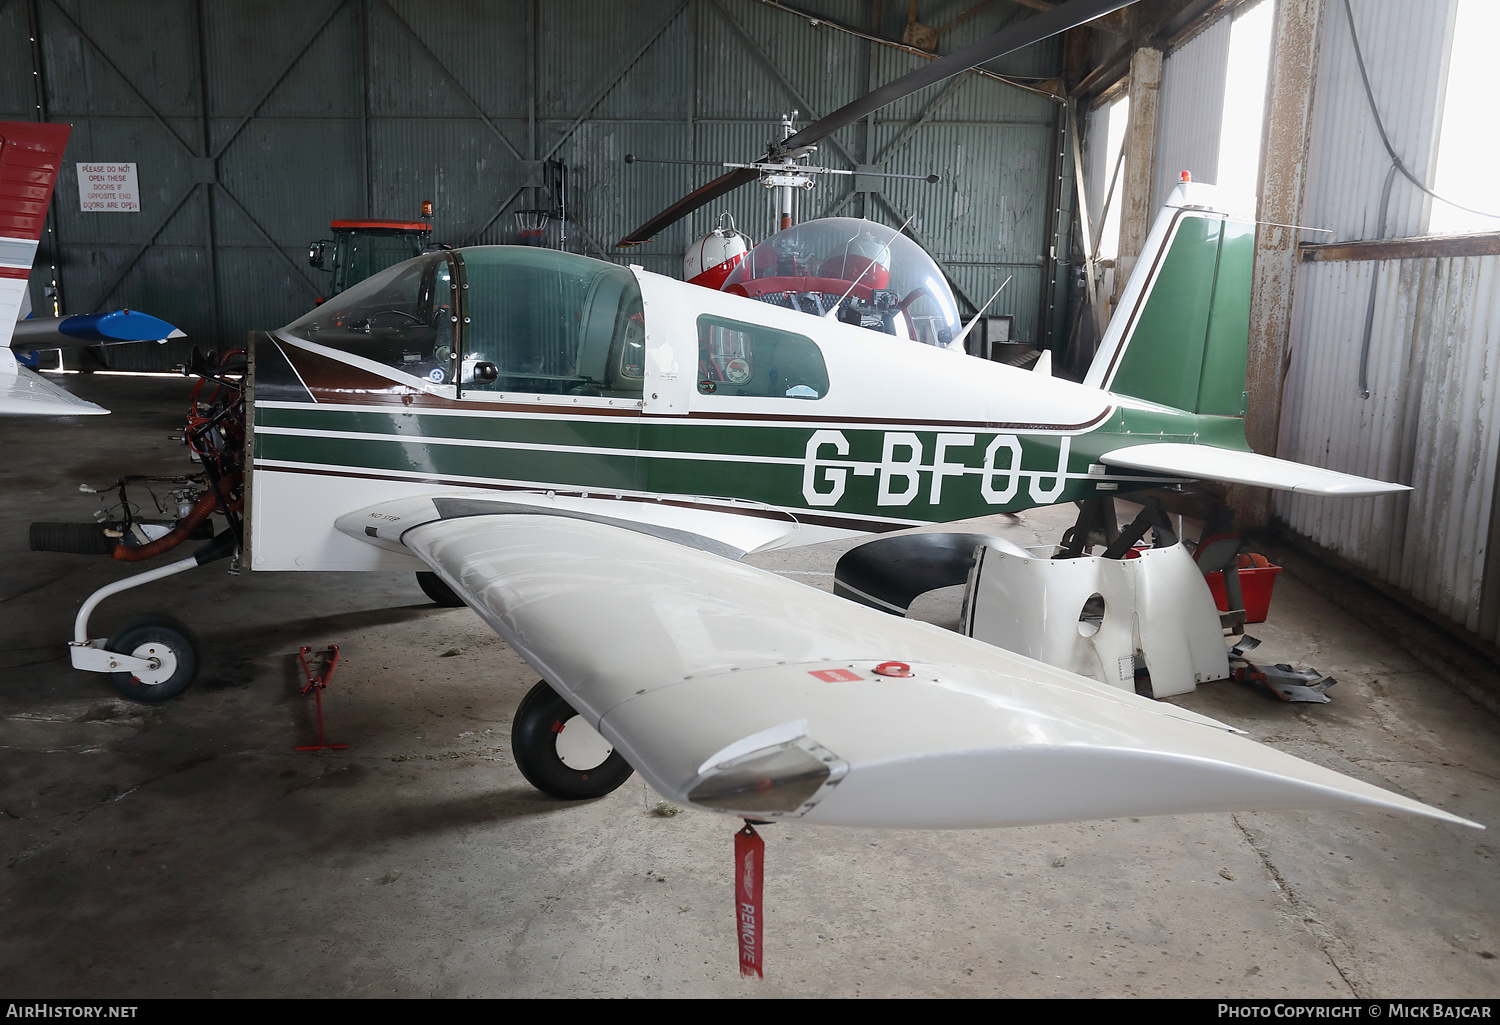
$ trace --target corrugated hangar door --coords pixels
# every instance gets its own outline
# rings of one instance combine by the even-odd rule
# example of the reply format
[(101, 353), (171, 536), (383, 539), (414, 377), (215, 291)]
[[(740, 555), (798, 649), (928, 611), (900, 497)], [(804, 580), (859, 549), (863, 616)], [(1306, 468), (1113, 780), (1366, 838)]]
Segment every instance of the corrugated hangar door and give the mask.
[[(251, 330), (278, 326), (305, 312), (328, 285), (327, 274), (307, 266), (306, 247), (340, 217), (416, 218), (423, 200), (435, 201), (435, 239), (457, 245), (516, 242), (519, 212), (546, 207), (544, 163), (561, 160), (570, 174), (568, 222), (548, 227), (549, 241), (586, 254), (677, 275), (683, 249), (727, 212), (758, 241), (771, 228), (767, 193), (751, 184), (634, 250), (617, 250), (615, 240), (687, 191), (722, 172), (712, 166), (624, 163), (624, 156), (739, 162), (759, 157), (785, 111), (804, 124), (924, 60), (887, 44), (901, 35), (907, 5), (821, 0), (789, 8), (746, 0), (648, 0), (430, 4), (395, 0), (0, 0), (0, 63), (24, 72), (0, 80), (0, 119), (67, 122), (75, 126), (31, 291), (40, 312), (55, 298), (65, 313), (126, 306), (161, 315), (187, 331), (190, 343), (113, 349), (104, 357), (121, 369), (165, 369), (184, 360), (191, 342), (224, 350)], [(1017, 338), (1047, 342), (1065, 334), (1066, 318), (1052, 310), (1066, 283), (1067, 227), (1072, 219), (1060, 106), (1042, 94), (996, 80), (994, 71), (1026, 84), (1058, 77), (1055, 40), (912, 96), (838, 133), (823, 144), (814, 161), (839, 170), (942, 175), (941, 183), (829, 175), (800, 201), (800, 218), (843, 213), (902, 225), (936, 257), (964, 303), (982, 302), (1009, 273), (1016, 276), (990, 312), (1013, 314)], [(997, 2), (965, 18), (966, 0), (931, 0), (917, 5), (923, 22), (946, 27), (937, 49), (947, 53), (1031, 13), (1023, 4)], [(78, 163), (133, 163), (140, 191), (138, 211), (82, 210)]]

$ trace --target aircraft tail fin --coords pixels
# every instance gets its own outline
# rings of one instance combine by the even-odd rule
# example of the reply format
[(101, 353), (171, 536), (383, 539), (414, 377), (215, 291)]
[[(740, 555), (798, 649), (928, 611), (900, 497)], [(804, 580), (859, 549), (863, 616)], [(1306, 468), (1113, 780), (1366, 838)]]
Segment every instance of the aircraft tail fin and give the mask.
[(0, 122), (0, 347), (8, 347), (22, 303), (71, 126), (61, 124)]
[(67, 415), (108, 413), (106, 409), (72, 395), (17, 363), (11, 344), (19, 315), (30, 310), (28, 287), (29, 278), (71, 127), (64, 124), (0, 122), (0, 414)]
[(1255, 235), (1254, 212), (1213, 186), (1185, 182), (1175, 188), (1151, 230), (1083, 383), (1099, 388), (1199, 414), (1244, 417), (1246, 405), (1245, 381), (1249, 306)]

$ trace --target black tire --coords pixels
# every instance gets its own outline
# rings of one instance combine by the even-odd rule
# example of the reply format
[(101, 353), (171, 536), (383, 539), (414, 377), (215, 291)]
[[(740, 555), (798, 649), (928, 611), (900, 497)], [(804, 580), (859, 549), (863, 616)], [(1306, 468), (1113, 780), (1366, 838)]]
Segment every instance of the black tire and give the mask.
[[(549, 796), (564, 800), (582, 800), (602, 797), (618, 788), (633, 774), (633, 770), (620, 754), (611, 747), (606, 757), (594, 766), (570, 766), (559, 751), (559, 739), (578, 713), (544, 681), (540, 681), (524, 698), (517, 710), (512, 729), (512, 751), (523, 776), (536, 788)], [(580, 718), (579, 725), (588, 726)]]
[(435, 572), (416, 572), (417, 581), (422, 590), (432, 601), (441, 606), (448, 607), (461, 607), (466, 604)]
[(198, 644), (192, 632), (182, 623), (169, 617), (149, 616), (131, 621), (108, 640), (108, 651), (145, 658), (155, 657), (162, 661), (162, 670), (157, 674), (144, 674), (138, 676), (128, 671), (109, 673), (112, 683), (121, 695), (131, 700), (146, 703), (158, 703), (180, 696), (196, 678), (199, 664)]

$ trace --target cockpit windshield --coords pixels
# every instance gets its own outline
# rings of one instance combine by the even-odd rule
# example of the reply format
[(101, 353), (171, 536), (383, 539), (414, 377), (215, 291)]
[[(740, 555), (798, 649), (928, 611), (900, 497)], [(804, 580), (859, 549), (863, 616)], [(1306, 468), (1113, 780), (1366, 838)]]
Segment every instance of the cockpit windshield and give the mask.
[(437, 385), (453, 384), (455, 373), (455, 309), (451, 263), (445, 253), (434, 253), (400, 263), (363, 280), (282, 329), (288, 334), (364, 357)]
[[(424, 389), (457, 387), (454, 394), (520, 392), (635, 399), (642, 395), (645, 359), (644, 309), (639, 285), (629, 269), (572, 254), (532, 247), (482, 246), (425, 255), (393, 266), (361, 282), (282, 329), (288, 335), (347, 352), (426, 382)], [(455, 284), (467, 300), (457, 301)]]
[(926, 344), (947, 347), (961, 331), (955, 299), (936, 263), (920, 246), (891, 227), (856, 218), (824, 218), (804, 223), (775, 234), (755, 247), (728, 276), (721, 290), (819, 316), (838, 306), (838, 320)]

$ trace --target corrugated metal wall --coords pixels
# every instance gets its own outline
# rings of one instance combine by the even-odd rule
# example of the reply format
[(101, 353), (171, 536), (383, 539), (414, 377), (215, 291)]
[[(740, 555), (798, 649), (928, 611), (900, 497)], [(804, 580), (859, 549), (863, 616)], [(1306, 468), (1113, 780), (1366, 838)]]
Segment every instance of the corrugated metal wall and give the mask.
[[(1370, 500), (1336, 500), (1278, 494), (1276, 513), (1290, 528), (1487, 639), (1497, 639), (1494, 613), (1481, 617), (1486, 592), (1487, 558), (1500, 451), (1500, 256), (1372, 262), (1306, 264), (1298, 279), (1292, 360), (1285, 390), (1279, 456), (1411, 485), (1411, 494)], [(1358, 384), (1362, 334), (1372, 279), (1376, 286), (1368, 371), (1369, 399), (1362, 398)]]
[(1163, 204), (1184, 169), (1189, 171), (1195, 180), (1216, 184), (1232, 16), (1225, 15), (1164, 59), (1151, 208), (1156, 211)]
[[(1411, 495), (1344, 502), (1278, 494), (1275, 512), (1285, 525), (1487, 640), (1500, 640), (1500, 563), (1492, 549), (1500, 437), (1500, 256), (1306, 263), (1299, 269), (1278, 455), (1414, 486)], [(1304, 223), (1333, 228), (1335, 241), (1379, 238), (1381, 195), (1391, 163), (1379, 139), (1360, 78), (1342, 0), (1330, 0), (1325, 10)], [(1446, 0), (1414, 5), (1395, 0), (1364, 0), (1353, 8), (1375, 99), (1391, 141), (1415, 174), (1428, 179), (1435, 154), (1454, 4)], [(1419, 191), (1397, 176), (1392, 186), (1384, 238), (1422, 234), (1427, 203)], [(1366, 399), (1360, 393), (1361, 347), (1373, 290)]]
[[(682, 250), (726, 209), (757, 239), (769, 230), (769, 206), (765, 190), (747, 187), (633, 251), (615, 250), (614, 240), (717, 172), (712, 168), (624, 163), (624, 155), (743, 161), (760, 156), (781, 112), (796, 108), (809, 120), (919, 65), (919, 59), (750, 0), (559, 0), (507, 3), (378, 0), (0, 0), (0, 60), (17, 72), (0, 78), (0, 119), (70, 122), (75, 128), (58, 188), (50, 246), (65, 312), (128, 304), (164, 316), (210, 347), (237, 341), (246, 330), (283, 324), (309, 307), (328, 279), (306, 265), (305, 248), (338, 217), (414, 218), (423, 199), (436, 200), (436, 237), (455, 244), (515, 241), (514, 211), (541, 205), (541, 161), (558, 158), (570, 166), (570, 249), (678, 275)], [(943, 183), (886, 182), (879, 193), (852, 193), (850, 178), (833, 178), (802, 198), (801, 217), (838, 212), (899, 224), (913, 214), (912, 230), (950, 274), (960, 294), (982, 301), (1009, 272), (1017, 277), (992, 311), (1014, 315), (1019, 338), (1061, 337), (1066, 318), (1047, 313), (1066, 284), (1066, 265), (1052, 262), (1060, 110), (1044, 97), (971, 75), (893, 105), (824, 142), (816, 158), (832, 168), (870, 164), (895, 173), (943, 174)], [(140, 214), (81, 213), (73, 165), (79, 161), (136, 161), (143, 199)], [(809, 0), (803, 10), (866, 30), (877, 14), (885, 37), (900, 36), (907, 5), (889, 0)], [(1032, 12), (1007, 2), (983, 10), (943, 36), (944, 53)], [(1058, 75), (1059, 49), (1054, 41), (994, 63), (994, 71), (1038, 78)], [(946, 25), (971, 5), (963, 0), (923, 0), (917, 14), (927, 24)], [(165, 367), (185, 356), (176, 346), (113, 356), (118, 365)], [(40, 261), (32, 280), (36, 305), (54, 271)], [(1070, 191), (1063, 189), (1061, 224), (1071, 217)]]
[[(1153, 158), (1151, 207), (1152, 221), (1184, 169), (1191, 172), (1195, 180), (1213, 183), (1216, 179), (1228, 53), (1233, 11), (1228, 9), (1214, 22), (1164, 58), (1157, 119), (1156, 150)], [(1085, 184), (1089, 209), (1097, 233), (1103, 215), (1103, 208), (1119, 153), (1108, 151), (1108, 104), (1100, 104), (1083, 117)], [(1117, 211), (1121, 206), (1125, 179), (1122, 167), (1110, 204)], [(1106, 275), (1101, 287), (1108, 291), (1113, 278)]]

